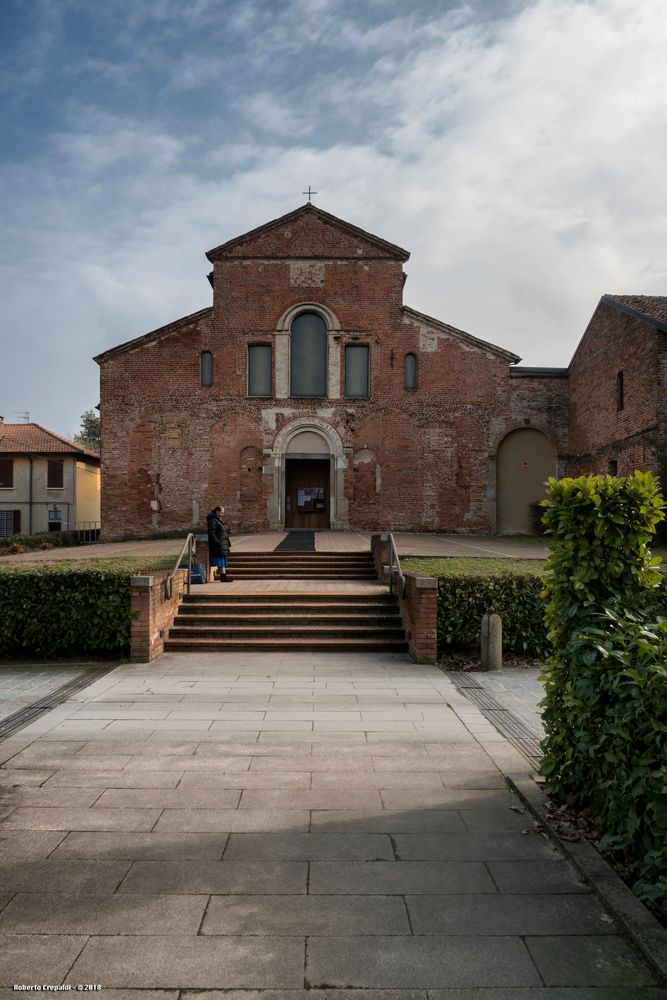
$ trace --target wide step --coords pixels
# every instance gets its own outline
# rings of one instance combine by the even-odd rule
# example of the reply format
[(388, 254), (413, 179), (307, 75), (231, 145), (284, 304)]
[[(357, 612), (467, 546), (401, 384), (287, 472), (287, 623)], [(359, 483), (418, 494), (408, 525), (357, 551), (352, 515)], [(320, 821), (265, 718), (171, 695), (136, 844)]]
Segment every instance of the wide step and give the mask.
[(365, 593), (331, 594), (318, 587), (318, 580), (364, 580), (378, 582), (370, 553), (275, 552), (271, 553), (241, 553), (230, 558), (228, 569), (233, 579), (298, 579), (311, 581), (308, 593), (233, 593), (222, 583), (214, 592), (184, 594), (175, 622), (165, 642), (165, 650), (199, 652), (248, 651), (382, 651), (405, 652), (407, 645), (402, 620), (394, 597), (380, 586)]

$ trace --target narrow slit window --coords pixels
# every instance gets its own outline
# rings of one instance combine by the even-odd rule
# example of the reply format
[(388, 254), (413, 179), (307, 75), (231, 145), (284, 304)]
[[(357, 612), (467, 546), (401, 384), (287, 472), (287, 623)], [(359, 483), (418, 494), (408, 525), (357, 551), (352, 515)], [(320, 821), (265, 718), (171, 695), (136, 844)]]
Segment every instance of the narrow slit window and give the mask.
[(272, 397), (272, 345), (261, 345), (250, 345), (248, 349), (248, 395), (256, 397)]
[(413, 353), (409, 353), (405, 356), (404, 363), (404, 388), (410, 390), (416, 389), (417, 385), (417, 364), (416, 355)]
[(345, 397), (350, 398), (369, 398), (369, 347), (364, 345), (355, 345), (345, 347)]
[(64, 462), (61, 460), (48, 460), (47, 481), (47, 489), (62, 489), (64, 486)]
[(617, 392), (617, 410), (620, 411), (624, 409), (624, 372), (620, 370), (617, 374), (616, 394)]
[(212, 353), (208, 351), (203, 351), (200, 356), (200, 383), (202, 387), (210, 387), (213, 383), (213, 360)]

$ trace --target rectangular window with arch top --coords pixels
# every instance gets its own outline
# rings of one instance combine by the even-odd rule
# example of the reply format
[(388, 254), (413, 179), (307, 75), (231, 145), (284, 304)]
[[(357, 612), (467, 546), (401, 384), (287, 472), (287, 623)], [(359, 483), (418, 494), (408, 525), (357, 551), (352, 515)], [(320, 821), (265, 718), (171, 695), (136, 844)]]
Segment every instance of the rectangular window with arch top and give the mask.
[(14, 485), (13, 476), (13, 459), (9, 458), (2, 458), (0, 461), (0, 488), (7, 489), (12, 489)]
[(345, 347), (345, 398), (369, 398), (369, 348), (365, 345), (350, 345)]
[(261, 397), (272, 397), (272, 345), (258, 344), (248, 346), (248, 396)]
[(63, 460), (48, 460), (47, 481), (47, 489), (62, 489), (64, 486), (64, 464)]

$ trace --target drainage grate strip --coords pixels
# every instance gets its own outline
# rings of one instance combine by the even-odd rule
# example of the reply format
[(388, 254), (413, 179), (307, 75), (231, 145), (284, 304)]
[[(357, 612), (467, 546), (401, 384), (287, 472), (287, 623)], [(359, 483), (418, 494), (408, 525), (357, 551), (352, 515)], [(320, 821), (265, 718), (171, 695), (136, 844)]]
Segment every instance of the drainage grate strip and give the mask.
[(72, 694), (89, 686), (96, 680), (115, 669), (115, 665), (113, 666), (89, 670), (62, 685), (45, 698), (18, 710), (0, 721), (0, 740), (4, 740), (59, 705), (66, 701)]
[(483, 685), (466, 672), (447, 672), (448, 679), (474, 704), (479, 708), (483, 716), (518, 750), (525, 756), (537, 771), (543, 756), (540, 745), (540, 738), (519, 718), (501, 704), (484, 689)]

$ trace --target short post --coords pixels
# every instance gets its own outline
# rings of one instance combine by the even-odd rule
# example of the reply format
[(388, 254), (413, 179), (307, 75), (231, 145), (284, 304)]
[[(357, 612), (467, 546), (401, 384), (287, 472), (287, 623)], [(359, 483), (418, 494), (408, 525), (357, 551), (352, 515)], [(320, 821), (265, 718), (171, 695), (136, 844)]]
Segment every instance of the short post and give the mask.
[(500, 616), (496, 613), (494, 608), (490, 608), (482, 617), (481, 628), (481, 670), (490, 671), (502, 669), (502, 621)]

